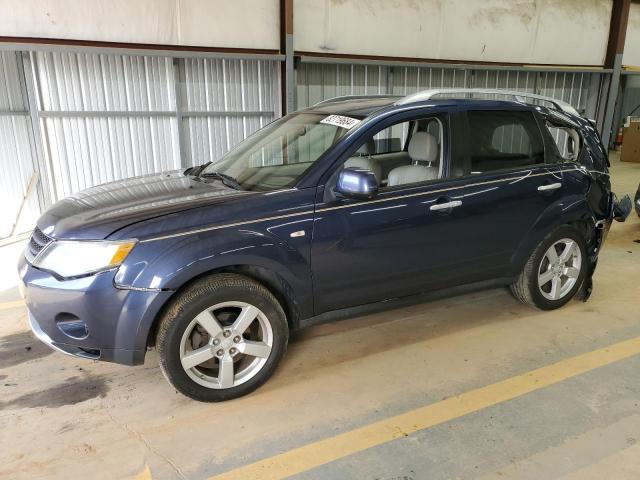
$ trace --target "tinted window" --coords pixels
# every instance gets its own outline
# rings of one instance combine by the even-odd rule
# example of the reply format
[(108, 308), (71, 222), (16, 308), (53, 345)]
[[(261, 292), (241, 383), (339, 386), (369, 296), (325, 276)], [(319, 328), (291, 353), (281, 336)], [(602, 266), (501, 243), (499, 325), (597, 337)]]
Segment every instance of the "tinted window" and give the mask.
[(469, 123), (469, 143), (470, 173), (475, 174), (484, 172), (514, 168), (544, 163), (544, 150), (543, 143), (537, 122), (531, 112), (483, 111), (469, 111), (468, 115)]

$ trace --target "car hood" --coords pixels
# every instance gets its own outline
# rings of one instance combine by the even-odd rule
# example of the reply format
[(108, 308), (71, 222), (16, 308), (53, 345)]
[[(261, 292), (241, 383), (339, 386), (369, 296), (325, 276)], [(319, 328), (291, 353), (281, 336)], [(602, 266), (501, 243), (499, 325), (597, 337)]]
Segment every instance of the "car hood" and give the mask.
[(41, 231), (54, 238), (80, 239), (101, 239), (130, 224), (168, 214), (221, 202), (251, 193), (233, 189), (216, 180), (203, 181), (192, 176), (185, 176), (181, 170), (130, 178), (90, 188), (68, 197), (56, 203), (41, 216), (37, 223)]

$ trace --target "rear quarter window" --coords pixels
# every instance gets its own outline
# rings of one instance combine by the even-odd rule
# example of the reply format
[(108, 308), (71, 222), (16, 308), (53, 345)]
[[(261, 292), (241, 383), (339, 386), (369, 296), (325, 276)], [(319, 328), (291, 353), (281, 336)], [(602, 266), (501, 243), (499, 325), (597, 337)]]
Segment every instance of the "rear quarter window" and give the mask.
[(563, 126), (546, 121), (545, 126), (552, 138), (557, 149), (557, 155), (560, 157), (561, 161), (576, 162), (578, 160), (583, 141), (580, 135), (576, 129), (567, 126)]

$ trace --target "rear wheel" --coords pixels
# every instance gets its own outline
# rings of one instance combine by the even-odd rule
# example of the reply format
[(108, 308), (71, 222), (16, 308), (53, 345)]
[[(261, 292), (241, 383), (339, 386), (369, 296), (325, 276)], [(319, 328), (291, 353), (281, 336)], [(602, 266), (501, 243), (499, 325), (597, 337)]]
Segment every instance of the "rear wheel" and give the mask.
[(587, 258), (585, 241), (579, 231), (569, 226), (563, 226), (548, 235), (538, 246), (532, 254), (515, 283), (511, 285), (511, 290), (515, 297), (523, 302), (544, 310), (549, 310), (561, 307), (573, 298), (583, 282), (587, 269)]
[(288, 329), (284, 312), (275, 297), (263, 286), (249, 278), (233, 274), (218, 274), (201, 279), (189, 287), (175, 299), (161, 320), (156, 341), (162, 371), (171, 384), (184, 395), (200, 401), (222, 401), (245, 395), (260, 386), (271, 376), (285, 351), (288, 339)]

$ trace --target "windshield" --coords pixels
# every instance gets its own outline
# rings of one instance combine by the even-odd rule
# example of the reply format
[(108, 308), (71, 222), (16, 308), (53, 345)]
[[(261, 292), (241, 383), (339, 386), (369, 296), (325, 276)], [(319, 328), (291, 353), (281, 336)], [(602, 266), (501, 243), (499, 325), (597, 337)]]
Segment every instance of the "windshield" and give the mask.
[(292, 186), (300, 177), (318, 158), (341, 138), (358, 120), (340, 116), (317, 113), (295, 113), (286, 116), (272, 123), (250, 136), (218, 160), (208, 165), (199, 175), (204, 176), (219, 174), (233, 179), (243, 190), (273, 190)]

